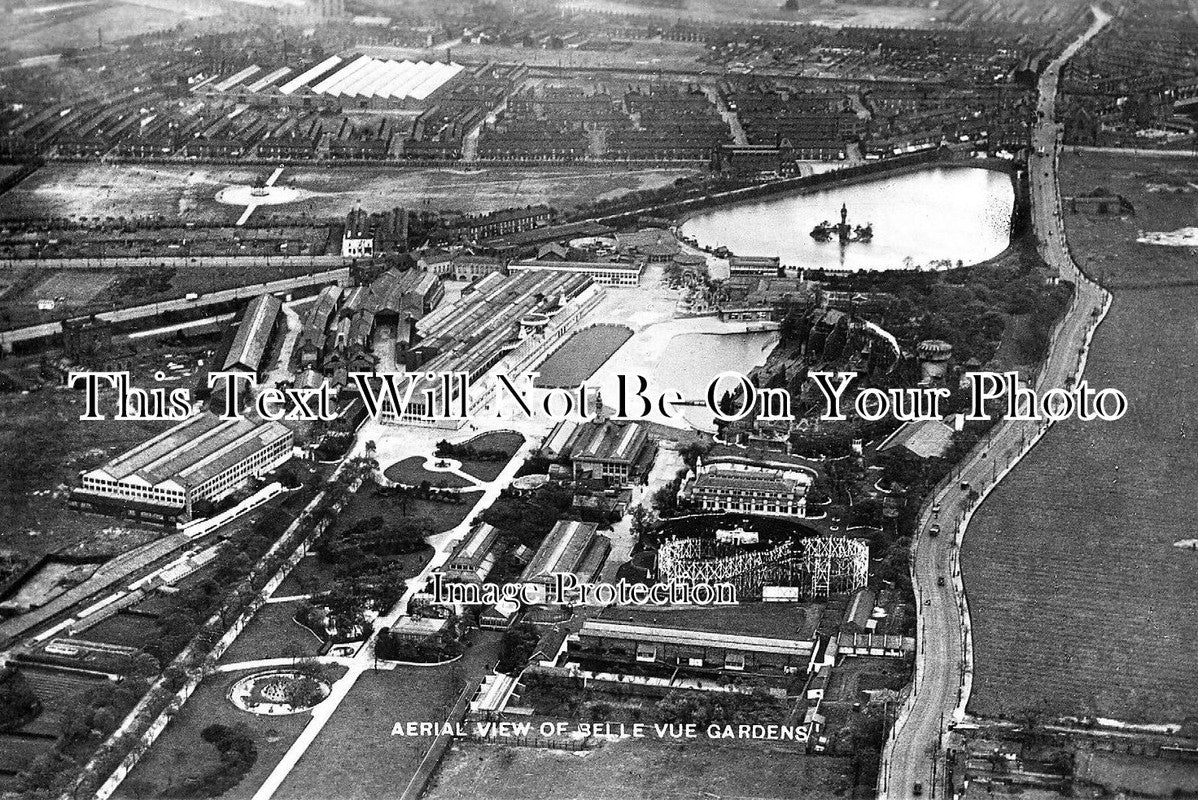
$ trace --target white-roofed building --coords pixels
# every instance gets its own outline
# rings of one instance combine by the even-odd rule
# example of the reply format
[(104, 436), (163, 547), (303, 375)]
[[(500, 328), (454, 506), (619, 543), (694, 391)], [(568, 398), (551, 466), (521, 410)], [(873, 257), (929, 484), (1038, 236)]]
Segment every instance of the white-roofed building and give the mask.
[(193, 416), (81, 476), (81, 487), (74, 492), (72, 499), (76, 504), (103, 506), (138, 506), (191, 513), (193, 504), (201, 500), (216, 502), (231, 494), (252, 477), (259, 477), (285, 463), (292, 456), (293, 432), (280, 422), (266, 422), (246, 417), (225, 421), (208, 411)]
[(365, 55), (344, 58), (333, 56), (310, 68), (278, 88), (280, 94), (312, 99), (336, 101), (335, 105), (362, 107), (396, 106), (413, 107), (426, 105), (427, 101), (446, 87), (465, 69), (462, 65), (453, 63), (378, 59)]

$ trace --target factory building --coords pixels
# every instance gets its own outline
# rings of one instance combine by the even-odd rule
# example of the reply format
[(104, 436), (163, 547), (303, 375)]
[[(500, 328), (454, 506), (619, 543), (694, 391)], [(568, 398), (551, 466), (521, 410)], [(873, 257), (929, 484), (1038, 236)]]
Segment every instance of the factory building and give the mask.
[(164, 515), (192, 514), (193, 505), (199, 501), (217, 502), (243, 486), (249, 479), (262, 476), (285, 463), (292, 456), (293, 432), (279, 422), (266, 422), (246, 417), (225, 421), (208, 411), (195, 415), (81, 476), (81, 487), (73, 493), (74, 504), (98, 510), (124, 509), (156, 511)]

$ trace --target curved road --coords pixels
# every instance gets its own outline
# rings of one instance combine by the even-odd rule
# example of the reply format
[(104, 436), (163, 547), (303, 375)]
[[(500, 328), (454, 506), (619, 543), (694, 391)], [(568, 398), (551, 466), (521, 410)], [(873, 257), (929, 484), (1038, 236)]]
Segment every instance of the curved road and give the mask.
[[(913, 797), (915, 784), (922, 784), (924, 797), (944, 797), (941, 751), (948, 723), (963, 720), (972, 680), (972, 650), (969, 616), (958, 564), (958, 548), (973, 508), (1050, 426), (1040, 422), (1001, 421), (936, 492), (921, 513), (920, 531), (940, 523), (944, 532), (939, 538), (920, 535), (913, 546), (911, 570), (918, 611), (917, 659), (912, 693), (901, 708), (884, 748), (878, 788), (880, 799)], [(1061, 131), (1055, 120), (1055, 104), (1060, 67), (1109, 22), (1109, 15), (1093, 7), (1094, 23), (1044, 70), (1039, 87), (1038, 117), (1029, 164), (1033, 219), (1042, 258), (1076, 286), (1075, 301), (1057, 329), (1049, 354), (1034, 385), (1039, 394), (1052, 387), (1064, 387), (1081, 375), (1090, 337), (1109, 304), (1108, 293), (1083, 275), (1066, 250), (1056, 175)]]

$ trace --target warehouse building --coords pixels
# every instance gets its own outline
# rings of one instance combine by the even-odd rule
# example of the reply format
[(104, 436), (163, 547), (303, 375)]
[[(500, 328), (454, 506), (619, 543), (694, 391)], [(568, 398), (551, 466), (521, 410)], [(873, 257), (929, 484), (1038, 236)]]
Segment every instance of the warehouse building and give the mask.
[(126, 508), (159, 511), (165, 514), (191, 514), (193, 506), (198, 501), (216, 502), (230, 495), (252, 478), (259, 477), (277, 468), (291, 458), (294, 433), (279, 422), (267, 422), (245, 417), (225, 421), (208, 411), (193, 416), (101, 466), (82, 475), (80, 487), (71, 498), (76, 504), (99, 510)]
[(562, 520), (557, 523), (546, 537), (521, 575), (520, 582), (525, 584), (534, 583), (547, 587), (556, 583), (555, 575), (569, 573), (575, 575), (580, 583), (589, 582), (598, 574), (610, 550), (610, 542), (606, 537), (598, 536), (596, 524), (572, 520)]
[(661, 622), (643, 618), (630, 620), (595, 618), (587, 619), (568, 645), (568, 660), (605, 671), (647, 673), (660, 672), (674, 674), (679, 671), (692, 674), (739, 673), (784, 675), (809, 672), (814, 658), (817, 643), (811, 638), (792, 636), (743, 635), (685, 620), (671, 625), (671, 615), (663, 614)]
[(264, 358), (281, 321), (282, 302), (271, 294), (263, 294), (251, 300), (243, 314), (232, 344), (223, 364), (224, 371), (244, 371), (260, 376), (265, 370)]

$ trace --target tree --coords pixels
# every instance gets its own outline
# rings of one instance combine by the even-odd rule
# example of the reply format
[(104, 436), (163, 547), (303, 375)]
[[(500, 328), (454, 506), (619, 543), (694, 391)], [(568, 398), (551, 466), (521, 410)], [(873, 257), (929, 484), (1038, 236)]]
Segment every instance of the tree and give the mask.
[(12, 730), (20, 727), (34, 718), (41, 710), (42, 704), (20, 673), (15, 669), (3, 668), (0, 672), (0, 730)]
[(158, 659), (149, 653), (142, 651), (131, 656), (129, 660), (129, 674), (136, 677), (147, 678), (156, 677), (161, 671), (161, 665)]
[(501, 649), (496, 669), (500, 672), (512, 674), (524, 668), (531, 657), (540, 639), (540, 634), (534, 625), (524, 623), (520, 623), (505, 631), (501, 643)]

